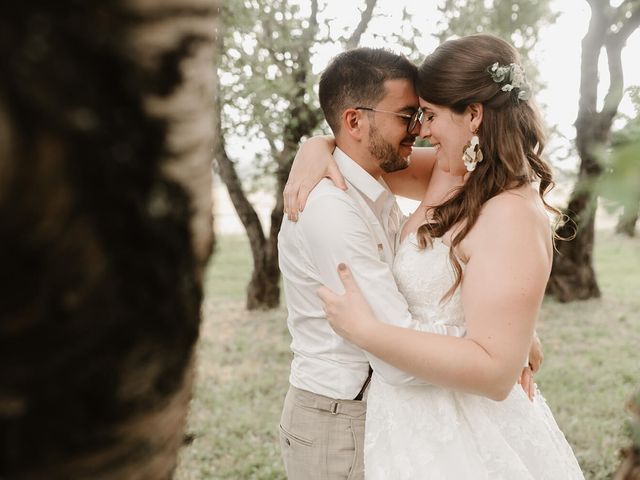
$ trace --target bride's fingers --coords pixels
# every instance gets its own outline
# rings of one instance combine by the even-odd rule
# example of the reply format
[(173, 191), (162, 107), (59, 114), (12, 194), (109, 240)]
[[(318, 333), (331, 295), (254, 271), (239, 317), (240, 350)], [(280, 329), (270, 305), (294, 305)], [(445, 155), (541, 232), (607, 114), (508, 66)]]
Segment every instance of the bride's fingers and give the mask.
[(328, 309), (328, 304), (329, 304), (336, 299), (337, 295), (327, 287), (321, 285), (316, 291), (317, 295), (319, 296), (321, 300), (324, 304), (324, 309), (326, 313)]
[(287, 182), (284, 187), (283, 190), (282, 197), (283, 195), (283, 209), (284, 213), (288, 216), (289, 212), (289, 203), (291, 186), (289, 182)]
[(344, 191), (346, 191), (348, 188), (344, 177), (338, 168), (336, 164), (330, 164), (327, 170), (327, 177), (330, 178), (337, 187)]
[(523, 388), (525, 388), (525, 390), (528, 396), (531, 401), (533, 400), (534, 390), (535, 390), (535, 386), (533, 378), (533, 374), (530, 368), (526, 368), (525, 371), (525, 380), (523, 384)]
[(531, 388), (531, 393), (530, 397), (532, 401), (533, 401), (536, 392), (537, 386), (535, 382), (532, 377)]
[(303, 212), (306, 202), (311, 191), (315, 185), (311, 185), (306, 182), (302, 182), (299, 189), (298, 189), (294, 204), (293, 205), (297, 212)]
[(286, 215), (289, 220), (294, 222), (298, 220), (298, 210), (296, 206), (296, 199), (298, 195), (298, 191), (299, 187), (291, 183), (287, 183), (283, 191), (284, 208), (283, 208)]
[(532, 376), (529, 390), (529, 397), (531, 401), (533, 401), (535, 393), (535, 383)]
[(345, 288), (346, 292), (358, 292), (359, 290), (358, 286), (355, 280), (352, 275), (351, 271), (347, 265), (341, 262), (338, 266), (338, 273), (343, 284)]

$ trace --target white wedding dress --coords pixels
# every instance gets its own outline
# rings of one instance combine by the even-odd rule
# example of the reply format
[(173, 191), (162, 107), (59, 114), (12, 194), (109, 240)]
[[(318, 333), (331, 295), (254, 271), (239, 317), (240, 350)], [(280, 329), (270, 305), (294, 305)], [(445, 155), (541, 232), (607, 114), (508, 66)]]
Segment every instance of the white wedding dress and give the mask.
[[(374, 373), (368, 396), (365, 442), (365, 480), (566, 480), (584, 479), (574, 455), (563, 434), (559, 429), (543, 397), (537, 392), (532, 404), (519, 384), (515, 386), (506, 400), (498, 402), (476, 395), (452, 391), (436, 386), (392, 386), (383, 382)], [(459, 288), (448, 302), (441, 304), (440, 299), (453, 283), (454, 278), (448, 255), (450, 248), (439, 239), (435, 239), (433, 246), (418, 250), (415, 234), (410, 234), (399, 247), (393, 269), (400, 290), (406, 298), (413, 317), (423, 323), (465, 326)]]

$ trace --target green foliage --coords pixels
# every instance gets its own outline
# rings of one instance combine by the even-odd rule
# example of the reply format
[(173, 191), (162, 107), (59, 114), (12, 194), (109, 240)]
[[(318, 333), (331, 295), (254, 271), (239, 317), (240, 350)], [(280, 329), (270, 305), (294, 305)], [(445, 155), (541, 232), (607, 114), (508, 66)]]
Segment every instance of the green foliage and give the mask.
[(640, 202), (640, 86), (630, 87), (627, 91), (634, 105), (636, 115), (632, 118), (628, 118), (625, 126), (612, 134), (611, 147), (605, 156), (607, 168), (606, 172), (601, 179), (599, 186), (599, 193), (603, 196), (614, 201), (616, 205), (621, 205), (632, 211)]
[(396, 52), (405, 56), (418, 66), (430, 51), (425, 51), (420, 41), (424, 39), (428, 35), (420, 21), (416, 21), (416, 17), (405, 7), (402, 12), (402, 16), (400, 24), (396, 30), (382, 34), (372, 32), (372, 37), (377, 40), (381, 39)]
[(504, 39), (514, 45), (519, 51), (523, 61), (529, 82), (535, 85), (539, 85), (537, 68), (530, 60), (532, 50), (538, 41), (540, 28), (555, 22), (559, 14), (551, 10), (550, 0), (531, 0), (525, 1), (503, 0), (446, 0), (438, 7), (444, 18), (440, 23), (441, 31), (436, 36), (442, 42), (453, 36), (462, 36), (480, 33), (490, 33)]
[(302, 12), (299, 6), (285, 0), (227, 0), (222, 8), (222, 19), (225, 26), (219, 69), (221, 102), (223, 106), (222, 117), (222, 128), (224, 137), (240, 144), (251, 144), (251, 151), (257, 151), (257, 156), (252, 162), (251, 172), (258, 178), (265, 179), (277, 170), (279, 157), (284, 149), (285, 129), (300, 119), (292, 118), (291, 112), (302, 90), (304, 96), (303, 101), (317, 106), (317, 97), (314, 87), (317, 78), (303, 73), (311, 70), (309, 63), (309, 52), (313, 49), (317, 29), (308, 12)]

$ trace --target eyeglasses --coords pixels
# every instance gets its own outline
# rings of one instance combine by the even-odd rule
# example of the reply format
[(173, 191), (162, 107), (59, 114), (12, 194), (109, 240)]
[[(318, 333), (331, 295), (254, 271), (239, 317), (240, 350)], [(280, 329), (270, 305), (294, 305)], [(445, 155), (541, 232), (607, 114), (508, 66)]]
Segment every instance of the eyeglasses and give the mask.
[(412, 114), (406, 114), (376, 109), (369, 107), (359, 106), (354, 108), (357, 110), (363, 110), (381, 113), (385, 113), (394, 115), (408, 120), (407, 127), (407, 132), (410, 133), (414, 130), (418, 123), (422, 124), (424, 117), (424, 112), (422, 109), (418, 109)]

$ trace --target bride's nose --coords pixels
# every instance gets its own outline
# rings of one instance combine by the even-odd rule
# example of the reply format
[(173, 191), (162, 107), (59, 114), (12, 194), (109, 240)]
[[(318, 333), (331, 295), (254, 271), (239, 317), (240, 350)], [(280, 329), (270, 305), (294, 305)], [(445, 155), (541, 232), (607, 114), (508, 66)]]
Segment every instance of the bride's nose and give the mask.
[(428, 122), (424, 121), (421, 125), (419, 132), (419, 137), (423, 139), (427, 138), (431, 136), (430, 128), (428, 124)]

